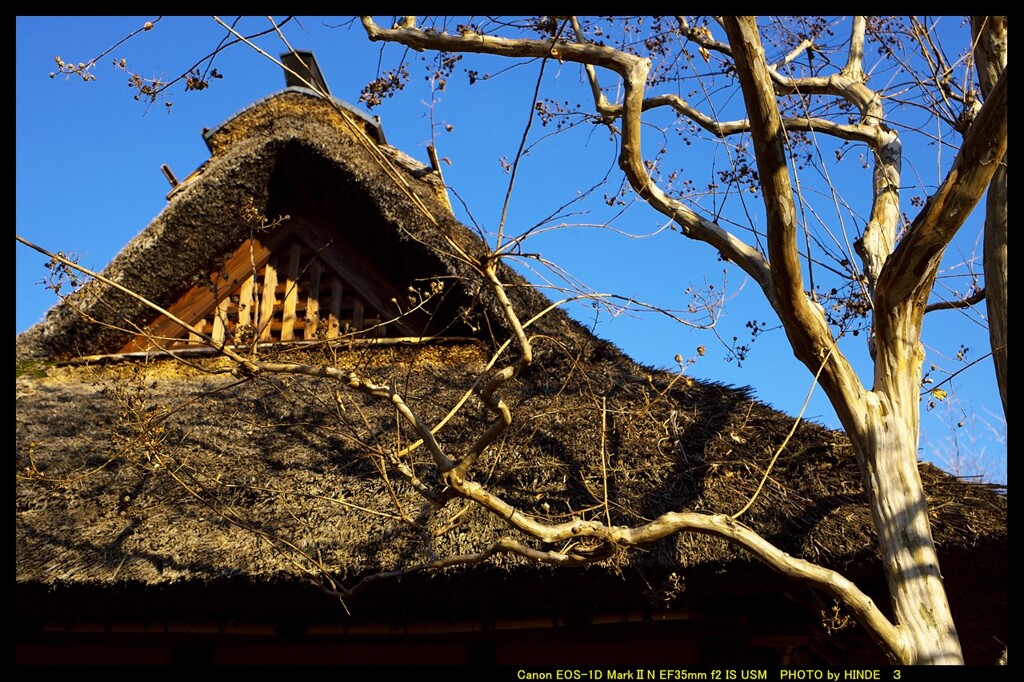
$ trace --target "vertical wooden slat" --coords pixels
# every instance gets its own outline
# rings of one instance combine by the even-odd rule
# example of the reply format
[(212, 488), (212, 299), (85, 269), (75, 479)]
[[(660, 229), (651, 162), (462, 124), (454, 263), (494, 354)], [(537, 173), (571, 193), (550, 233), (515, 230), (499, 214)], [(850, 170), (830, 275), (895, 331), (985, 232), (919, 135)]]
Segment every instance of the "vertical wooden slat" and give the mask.
[[(200, 337), (196, 334), (190, 331), (188, 333), (188, 344), (201, 344), (202, 342)], [(206, 332), (205, 325), (206, 324), (204, 319), (200, 319), (195, 323), (192, 326), (199, 329), (201, 331)]]
[(310, 282), (306, 305), (305, 317), (304, 340), (311, 340), (316, 338), (317, 327), (319, 311), (319, 296), (321, 272), (321, 265), (318, 259), (312, 262), (309, 267)]
[(297, 284), (299, 272), (301, 245), (296, 240), (290, 247), (288, 267), (284, 295), (282, 316), (281, 341), (292, 341), (296, 314), (296, 307), (298, 296), (298, 288)]
[[(216, 277), (218, 282), (238, 282), (238, 288), (234, 291), (239, 294), (238, 307), (241, 326), (255, 327), (259, 309), (258, 299), (254, 304), (252, 297), (260, 295), (252, 280), (254, 268), (262, 268), (276, 247), (288, 237), (285, 233), (267, 236), (265, 245), (257, 238), (242, 244), (228, 260), (221, 272), (211, 273), (210, 277)], [(223, 291), (215, 291), (204, 283), (194, 287), (169, 308), (175, 317), (192, 322), (211, 316)], [(160, 337), (175, 337), (180, 339), (174, 346), (189, 345), (189, 335), (181, 329), (179, 325), (167, 316), (161, 316), (148, 327), (148, 335)], [(125, 345), (120, 352), (132, 352), (150, 347), (150, 343), (146, 340), (147, 333), (143, 333)], [(226, 323), (225, 336), (226, 338), (235, 312), (229, 307), (231, 317)]]
[[(196, 326), (220, 344), (231, 337), (232, 326), (254, 329), (257, 338), (262, 342), (316, 340), (318, 334), (334, 339), (349, 331), (367, 332), (370, 327), (374, 336), (383, 336), (387, 333), (374, 291), (362, 291), (377, 284), (361, 275), (353, 264), (328, 258), (328, 253), (315, 251), (306, 243), (284, 236), (266, 247), (254, 242), (263, 251), (239, 250), (230, 267), (217, 276), (225, 282), (238, 282), (234, 296), (217, 300), (224, 292), (197, 287), (176, 305), (183, 319), (199, 319)], [(198, 335), (183, 332), (166, 320), (160, 323), (169, 329), (163, 335), (179, 337), (173, 345), (179, 347), (199, 343)], [(261, 270), (257, 273), (252, 272), (253, 264)], [(143, 347), (138, 339), (133, 343)]]
[(271, 331), (276, 296), (277, 276), (275, 265), (276, 259), (272, 258), (265, 266), (261, 296), (262, 296), (259, 320), (259, 338), (263, 341), (272, 340)]
[(211, 336), (216, 344), (223, 343), (225, 336), (225, 322), (227, 317), (230, 301), (230, 297), (224, 297), (218, 304), (213, 317)]
[(334, 338), (338, 336), (341, 323), (341, 316), (343, 289), (341, 280), (337, 276), (333, 276), (331, 284), (332, 288), (329, 321), (329, 325), (327, 334), (328, 338)]
[(240, 288), (238, 306), (238, 321), (237, 323), (239, 327), (254, 325), (255, 321), (253, 318), (253, 292), (255, 284), (255, 273), (246, 278), (242, 283)]

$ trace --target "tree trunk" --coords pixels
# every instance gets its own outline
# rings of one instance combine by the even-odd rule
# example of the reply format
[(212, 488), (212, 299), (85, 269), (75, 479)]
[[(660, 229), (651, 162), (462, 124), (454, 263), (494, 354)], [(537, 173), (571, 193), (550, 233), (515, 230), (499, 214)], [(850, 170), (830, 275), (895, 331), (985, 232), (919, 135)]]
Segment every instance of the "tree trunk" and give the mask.
[(907, 302), (889, 315), (882, 315), (877, 353), (874, 390), (864, 395), (860, 411), (848, 411), (845, 426), (858, 458), (875, 524), (896, 624), (905, 638), (904, 664), (959, 664), (963, 662), (961, 648), (947, 599), (930, 528), (925, 494), (917, 463), (920, 380), (924, 351), (918, 340), (924, 300)]
[(1008, 268), (1007, 253), (1008, 222), (1007, 205), (1008, 201), (1007, 186), (1007, 155), (993, 177), (988, 191), (984, 238), (984, 256), (983, 265), (985, 278), (986, 298), (991, 346), (997, 381), (1005, 417), (1007, 397), (1007, 338), (1008, 316), (1007, 283)]
[[(919, 390), (924, 353), (920, 338), (924, 310), (946, 239), (936, 216), (928, 212), (924, 221), (914, 223), (918, 240), (932, 232), (938, 235), (929, 249), (921, 248), (913, 255), (922, 267), (892, 275), (890, 265), (883, 265), (873, 293), (876, 346), (874, 390), (865, 392), (849, 364), (837, 350), (824, 316), (814, 311), (808, 302), (796, 236), (797, 220), (785, 149), (787, 134), (781, 120), (755, 18), (729, 16), (724, 20), (748, 114), (765, 208), (773, 290), (769, 293), (797, 357), (818, 377), (854, 445), (877, 532), (896, 625), (904, 639), (897, 653), (902, 664), (956, 664), (964, 661), (944, 588), (929, 524), (926, 498), (916, 461), (919, 432)], [(895, 247), (889, 239), (877, 239), (865, 249), (884, 263)], [(945, 182), (938, 198), (959, 209), (959, 185)], [(879, 181), (885, 205), (899, 205), (886, 182)], [(899, 155), (886, 161), (898, 179)], [(895, 212), (875, 208), (873, 215), (895, 217)]]
[(852, 439), (863, 463), (864, 480), (876, 526), (896, 624), (905, 636), (907, 649), (902, 664), (957, 664), (963, 662), (960, 645), (947, 600), (930, 530), (923, 487), (916, 462), (917, 420), (906, 407), (892, 404), (883, 395), (868, 412), (865, 427)]
[[(1003, 158), (990, 183), (987, 199), (984, 240), (984, 258), (983, 262), (990, 340), (997, 380), (1005, 416), (1007, 393), (1007, 328), (1008, 324), (1007, 289), (1007, 248), (1008, 226), (1007, 154)], [(972, 35), (976, 44), (976, 61), (982, 93), (987, 99), (1007, 63), (1007, 16), (972, 16)]]

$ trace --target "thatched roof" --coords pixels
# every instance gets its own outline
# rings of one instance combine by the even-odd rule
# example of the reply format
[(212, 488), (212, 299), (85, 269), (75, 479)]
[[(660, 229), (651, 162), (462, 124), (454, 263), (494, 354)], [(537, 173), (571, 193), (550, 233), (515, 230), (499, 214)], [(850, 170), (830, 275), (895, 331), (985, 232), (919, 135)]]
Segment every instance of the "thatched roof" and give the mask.
[[(17, 579), (25, 611), (34, 612), (50, 593), (102, 594), (107, 589), (172, 590), (188, 585), (291, 586), (310, 583), (322, 566), (343, 582), (445, 556), (474, 553), (512, 530), (479, 508), (455, 503), (433, 509), (381, 457), (416, 440), (385, 401), (343, 391), (330, 379), (289, 376), (235, 377), (215, 358), (155, 358), (76, 364), (57, 362), (114, 352), (131, 336), (122, 318), (145, 325), (154, 315), (135, 301), (89, 284), (16, 340)], [(165, 210), (116, 257), (104, 274), (168, 307), (251, 234), (237, 210), (253, 204), (266, 216), (300, 216), (333, 223), (347, 244), (406, 282), (444, 279), (448, 293), (435, 315), (449, 318), (456, 337), (428, 343), (364, 342), (266, 348), (267, 358), (335, 365), (398, 388), (406, 402), (434, 425), (468, 394), (469, 399), (437, 435), (449, 453), (465, 453), (492, 418), (472, 392), (498, 346), (511, 336), (507, 324), (451, 245), (479, 254), (483, 245), (447, 211), (436, 175), (368, 135), (364, 123), (301, 91), (289, 90), (253, 105), (210, 134), (211, 159), (194, 179), (173, 193)], [(535, 323), (536, 362), (500, 391), (515, 420), (476, 467), (475, 478), (525, 513), (555, 522), (583, 516), (632, 526), (671, 510), (735, 513), (751, 498), (794, 420), (758, 402), (747, 391), (642, 367), (556, 309)], [(692, 607), (724, 595), (772, 594), (794, 590), (723, 541), (684, 534), (629, 553), (617, 553), (586, 569), (553, 570), (505, 557), (423, 578), (463, 586), (465, 605), (485, 594), (526, 605), (598, 586), (607, 603), (643, 598), (649, 608)], [(884, 591), (872, 527), (853, 453), (843, 433), (802, 422), (742, 520), (790, 554), (827, 565)], [(989, 656), (1006, 630), (993, 614), (1005, 613), (1006, 496), (920, 465), (931, 502), (933, 530), (967, 648), (978, 657)], [(546, 308), (550, 302), (509, 269), (501, 272), (523, 320)], [(402, 457), (421, 480), (436, 481), (436, 468), (422, 447)], [(378, 590), (371, 611), (396, 594)], [(518, 590), (542, 577), (551, 589)], [(450, 598), (419, 596), (433, 608)]]
[[(450, 234), (462, 247), (479, 254), (482, 245), (452, 215), (443, 200), (443, 188), (431, 170), (392, 148), (379, 144), (365, 122), (300, 88), (292, 88), (254, 104), (211, 132), (207, 139), (213, 157), (173, 192), (166, 208), (114, 258), (103, 274), (165, 308), (202, 280), (257, 229), (247, 211), (274, 221), (286, 216), (316, 220), (325, 216), (344, 217), (343, 236), (347, 245), (371, 261), (384, 264), (413, 282), (441, 277), (462, 278), (469, 273), (456, 261), (435, 256), (452, 250), (445, 237)], [(107, 288), (87, 286), (51, 310), (44, 320), (17, 337), (16, 358), (66, 358), (114, 351), (131, 337), (123, 321), (149, 321), (155, 313), (136, 300)]]

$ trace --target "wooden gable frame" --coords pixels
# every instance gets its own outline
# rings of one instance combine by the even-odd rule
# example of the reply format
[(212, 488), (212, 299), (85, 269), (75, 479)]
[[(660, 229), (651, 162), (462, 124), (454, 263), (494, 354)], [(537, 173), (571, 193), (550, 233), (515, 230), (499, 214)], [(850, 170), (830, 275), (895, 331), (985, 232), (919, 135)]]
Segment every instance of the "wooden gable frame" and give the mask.
[[(402, 336), (428, 336), (429, 317), (420, 310), (408, 311), (409, 289), (401, 289), (363, 255), (341, 243), (340, 238), (307, 221), (296, 218), (267, 236), (254, 236), (240, 245), (220, 270), (210, 273), (205, 281), (195, 286), (167, 310), (173, 315), (210, 336), (218, 344), (237, 345), (253, 343), (296, 342), (337, 338), (352, 333), (365, 337)], [(119, 350), (120, 354), (158, 349), (175, 350), (203, 344), (197, 334), (189, 332), (163, 314)]]

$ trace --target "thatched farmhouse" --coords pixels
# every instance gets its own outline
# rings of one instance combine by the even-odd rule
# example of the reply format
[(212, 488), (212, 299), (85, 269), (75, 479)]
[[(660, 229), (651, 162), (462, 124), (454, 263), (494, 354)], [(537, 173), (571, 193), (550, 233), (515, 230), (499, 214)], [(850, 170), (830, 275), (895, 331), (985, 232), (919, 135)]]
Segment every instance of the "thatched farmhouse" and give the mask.
[[(438, 171), (390, 147), (378, 122), (344, 103), (292, 85), (252, 105), (204, 135), (211, 159), (172, 187), (166, 208), (129, 243), (102, 274), (164, 310), (98, 281), (85, 283), (16, 341), (16, 638), (18, 662), (385, 663), (629, 666), (885, 664), (880, 648), (831, 598), (778, 574), (723, 541), (690, 533), (626, 552), (602, 547), (545, 547), (474, 503), (445, 498), (435, 461), (391, 401), (358, 390), (332, 376), (247, 372), (202, 342), (196, 330), (247, 358), (336, 369), (393, 390), (432, 430), (445, 453), (468, 453), (496, 419), (479, 395), (487, 379), (519, 355), (509, 318), (465, 257), (486, 252), (481, 238), (454, 218)], [(513, 418), (476, 461), (470, 477), (523, 513), (546, 523), (588, 518), (635, 526), (668, 511), (737, 512), (755, 498), (741, 520), (787, 552), (836, 569), (863, 587), (884, 609), (888, 599), (854, 457), (843, 433), (801, 423), (758, 492), (769, 462), (795, 422), (741, 390), (642, 366), (580, 326), (513, 271), (497, 270), (519, 319), (530, 323), (534, 362), (496, 389)], [(1006, 495), (921, 464), (946, 584), (968, 663), (994, 663), (1007, 641)], [(481, 552), (503, 537), (532, 548), (594, 558), (583, 566), (553, 566), (499, 551), (485, 560), (401, 573), (402, 569)]]

